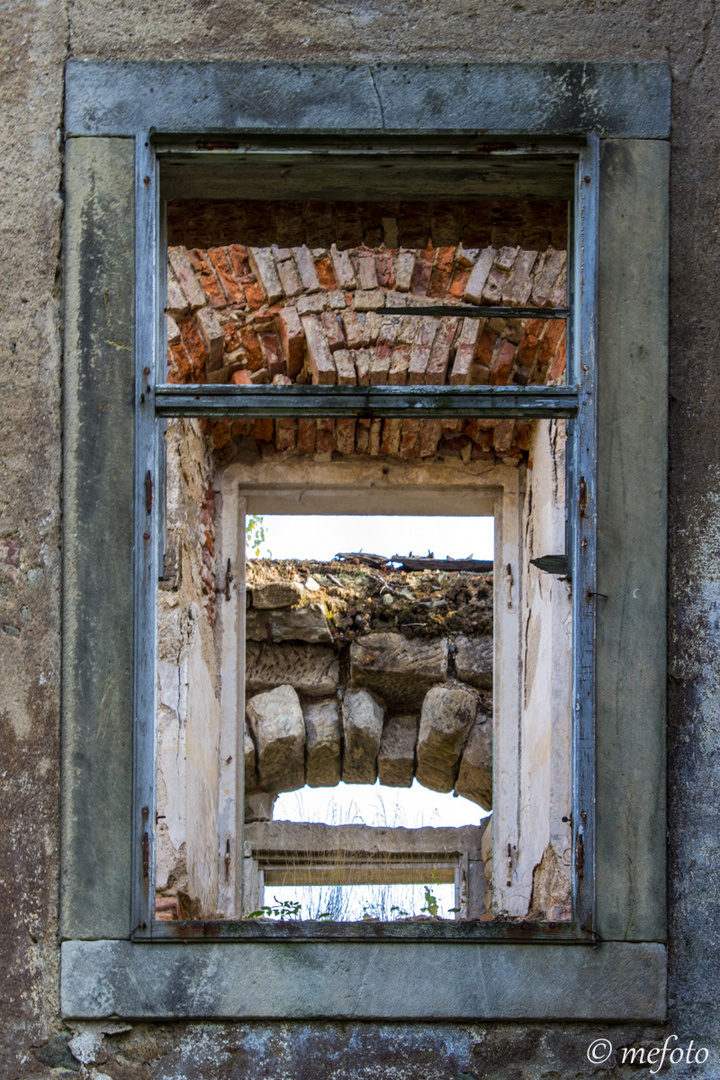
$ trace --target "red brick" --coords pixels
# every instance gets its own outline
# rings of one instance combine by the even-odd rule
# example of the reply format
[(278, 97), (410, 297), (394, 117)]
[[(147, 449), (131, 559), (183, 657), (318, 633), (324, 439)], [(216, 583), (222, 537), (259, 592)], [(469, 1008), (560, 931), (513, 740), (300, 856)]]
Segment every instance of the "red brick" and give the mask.
[(216, 274), (229, 305), (245, 307), (245, 298), (243, 289), (233, 272), (233, 267), (225, 248), (217, 247), (208, 250), (206, 254)]
[(358, 385), (369, 385), (370, 381), (370, 369), (372, 361), (372, 352), (368, 349), (360, 349), (354, 351), (354, 359)]
[(440, 326), (433, 342), (432, 348), (426, 369), (425, 382), (429, 385), (443, 385), (446, 381), (447, 372), (450, 360), (452, 347), (459, 320), (455, 318), (441, 318)]
[(259, 418), (254, 421), (250, 433), (252, 437), (257, 441), (264, 442), (268, 442), (272, 441), (273, 437), (274, 421), (270, 418)]
[(296, 421), (291, 418), (278, 418), (275, 422), (275, 445), (278, 452), (285, 453), (293, 451), (296, 445)]
[(427, 292), (428, 296), (438, 299), (444, 298), (447, 294), (449, 289), (451, 277), (450, 272), (440, 267), (435, 266), (432, 271)]
[(213, 429), (213, 438), (215, 449), (222, 449), (228, 442), (230, 438), (229, 424), (223, 420), (214, 424)]
[(313, 384), (323, 385), (334, 384), (337, 380), (335, 364), (324, 334), (322, 325), (317, 315), (305, 315), (301, 320), (306, 339), (308, 356), (312, 375)]
[(531, 428), (527, 425), (521, 425), (519, 424), (516, 430), (514, 440), (514, 444), (519, 450), (526, 451), (530, 450), (531, 436)]
[(241, 347), (241, 341), (237, 325), (233, 322), (227, 322), (222, 324), (222, 329), (224, 336), (224, 346), (225, 352), (230, 353), (234, 352)]
[(470, 269), (459, 268), (454, 271), (448, 290), (448, 294), (454, 298), (460, 300), (462, 299), (470, 277)]
[(309, 454), (314, 452), (316, 440), (316, 423), (314, 419), (310, 418), (302, 418), (298, 420), (297, 437), (297, 452), (300, 454)]
[(389, 384), (394, 385), (403, 385), (406, 383), (408, 370), (410, 361), (411, 349), (410, 345), (400, 345), (393, 349), (388, 377)]
[(399, 456), (403, 459), (410, 459), (417, 456), (419, 445), (419, 437), (421, 420), (415, 419), (407, 419), (402, 421), (401, 440), (400, 438)]
[(337, 349), (333, 355), (337, 373), (338, 384), (343, 385), (355, 385), (357, 381), (356, 371), (353, 354), (350, 350), (344, 349)]
[(512, 447), (515, 422), (514, 418), (500, 420), (495, 427), (494, 440), (494, 448), (497, 453), (503, 453), (508, 451)]
[(500, 340), (496, 344), (493, 354), (490, 370), (489, 380), (491, 385), (503, 385), (507, 384), (516, 354), (515, 346), (511, 342), (504, 340)]
[(420, 446), (419, 451), (421, 457), (431, 457), (435, 455), (441, 434), (440, 421), (436, 419), (426, 419), (421, 421), (420, 426)]
[(252, 385), (252, 380), (250, 374), (247, 370), (241, 370), (233, 373), (230, 380), (233, 385)]
[(193, 366), (193, 371), (196, 381), (200, 381), (200, 374), (204, 368), (207, 360), (207, 349), (191, 316), (178, 320), (178, 325), (182, 338), (183, 344)]
[(423, 259), (417, 259), (414, 266), (411, 281), (410, 291), (417, 295), (426, 295), (430, 281), (432, 270), (432, 263)]
[(329, 311), (323, 311), (320, 316), (321, 323), (324, 331), (327, 344), (331, 351), (334, 352), (339, 349), (346, 349), (346, 343), (345, 338), (340, 320), (335, 312)]
[(288, 307), (281, 310), (279, 322), (280, 338), (287, 362), (287, 371), (289, 376), (293, 378), (299, 373), (303, 366), (305, 353), (305, 338), (299, 316), (295, 308)]
[(495, 346), (499, 336), (486, 325), (482, 329), (480, 333), (477, 345), (475, 357), (475, 363), (480, 366), (486, 366), (489, 370)]
[(356, 453), (364, 454), (368, 452), (369, 442), (370, 420), (366, 418), (357, 419), (356, 430)]
[(536, 367), (541, 370), (549, 364), (555, 354), (559, 343), (565, 332), (565, 320), (548, 320), (544, 333), (541, 338), (536, 357)]
[(205, 259), (205, 253), (199, 249), (193, 249), (188, 252), (189, 259), (199, 282), (212, 308), (222, 308), (226, 306), (227, 302), (224, 292), (215, 276), (211, 263)]
[(339, 452), (345, 454), (353, 454), (355, 449), (355, 437), (356, 421), (351, 418), (339, 418), (336, 423), (336, 447)]
[(222, 366), (225, 337), (223, 329), (220, 324), (215, 313), (211, 307), (206, 307), (199, 310), (195, 316), (196, 327), (205, 345), (207, 353), (207, 370), (212, 371), (217, 370)]
[(533, 367), (540, 338), (545, 328), (545, 320), (535, 319), (530, 319), (525, 324), (523, 336), (518, 348), (518, 362), (521, 367), (529, 369)]
[(256, 371), (263, 367), (264, 361), (263, 353), (260, 341), (257, 332), (250, 326), (245, 326), (240, 329), (240, 335), (247, 359), (249, 371)]
[(227, 251), (234, 274), (240, 280), (247, 275), (251, 274), (251, 270), (246, 248), (242, 245), (236, 244), (227, 246)]
[(343, 313), (342, 318), (349, 347), (355, 349), (367, 344), (366, 330), (355, 311), (351, 310)]
[(231, 426), (231, 434), (233, 438), (242, 438), (249, 435), (254, 421), (247, 419), (234, 421)]
[(258, 335), (260, 340), (265, 362), (271, 379), (278, 374), (286, 374), (286, 362), (285, 355), (282, 349), (279, 337), (276, 333), (265, 332)]
[(330, 454), (334, 448), (335, 436), (335, 423), (333, 419), (327, 418), (323, 418), (316, 421), (316, 445), (315, 449), (317, 454)]
[(480, 320), (467, 318), (463, 322), (462, 329), (457, 341), (454, 361), (450, 381), (452, 385), (470, 384), (472, 368), (480, 330)]
[(381, 447), (383, 420), (376, 418), (371, 421), (369, 433), (368, 452), (371, 456), (375, 457), (379, 455)]
[(193, 363), (181, 341), (172, 343), (169, 347), (168, 354), (169, 371), (168, 376), (168, 382), (192, 382), (193, 370)]
[(377, 254), (375, 259), (377, 279), (380, 286), (388, 288), (392, 288), (394, 284), (394, 270), (392, 257), (387, 252), (381, 252)]
[(547, 379), (548, 382), (557, 382), (561, 380), (565, 373), (566, 361), (566, 344), (564, 338), (560, 344), (548, 370)]
[(383, 425), (381, 447), (381, 451), (383, 455), (398, 456), (399, 452), (402, 426), (403, 420), (398, 418), (384, 419)]
[(168, 259), (191, 309), (195, 310), (203, 306), (206, 302), (204, 294), (195, 274), (189, 255), (184, 247), (170, 247), (168, 251)]
[(166, 311), (177, 317), (186, 314), (190, 311), (190, 305), (170, 265), (167, 268), (166, 293)]
[(242, 280), (243, 287), (248, 305), (252, 310), (256, 310), (264, 305), (265, 301), (265, 295), (260, 285), (252, 274), (244, 276)]
[(329, 256), (324, 256), (316, 260), (315, 267), (319, 283), (322, 288), (329, 291), (336, 290), (338, 285), (333, 268), (332, 262)]
[(360, 290), (372, 290), (378, 287), (378, 281), (375, 264), (375, 260), (372, 254), (360, 254), (357, 260), (357, 268), (358, 286)]

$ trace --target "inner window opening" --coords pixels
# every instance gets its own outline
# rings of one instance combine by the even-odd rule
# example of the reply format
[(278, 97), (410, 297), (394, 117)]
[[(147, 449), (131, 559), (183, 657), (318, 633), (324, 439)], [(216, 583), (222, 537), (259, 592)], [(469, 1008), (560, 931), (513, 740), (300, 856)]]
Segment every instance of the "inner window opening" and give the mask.
[[(240, 917), (270, 906), (269, 918), (287, 918), (298, 901), (282, 890), (305, 890), (319, 918), (323, 889), (333, 889), (343, 918), (456, 917), (569, 918), (569, 643), (571, 634), (564, 525), (564, 422), (525, 419), (329, 419), (306, 416), (298, 418), (171, 420), (167, 422), (167, 515), (159, 589), (157, 911), (158, 919)], [(300, 812), (296, 794), (250, 790), (245, 797), (242, 834), (233, 835), (239, 756), (228, 730), (247, 720), (242, 702), (228, 712), (225, 702), (243, 639), (242, 680), (247, 701), (291, 683), (267, 681), (267, 654), (284, 646), (273, 618), (250, 598), (266, 562), (296, 559), (307, 564), (294, 584), (317, 598), (332, 632), (346, 633), (348, 654), (359, 611), (334, 606), (333, 583), (355, 567), (387, 580), (371, 601), (378, 610), (372, 633), (398, 634), (400, 577), (430, 573), (397, 564), (389, 556), (492, 559), (492, 517), (454, 518), (444, 535), (454, 535), (458, 522), (476, 521), (478, 538), (445, 552), (435, 537), (385, 545), (351, 527), (350, 538), (304, 556), (283, 547), (266, 505), (247, 498), (242, 514), (255, 546), (244, 569), (229, 507), (244, 479), (261, 474), (268, 489), (302, 485), (311, 474), (327, 487), (329, 471), (362, 502), (375, 496), (359, 479), (374, 476), (377, 487), (400, 470), (417, 492), (429, 484), (438, 507), (426, 521), (438, 525), (454, 513), (452, 491), (458, 480), (488, 492), (482, 512), (503, 520), (497, 582), (485, 570), (492, 626), (477, 648), (472, 627), (448, 635), (446, 676), (468, 686), (484, 709), (484, 736), (473, 739), (480, 762), (493, 728), (493, 667), (501, 656), (502, 732), (519, 725), (520, 735), (503, 735), (505, 750), (522, 743), (526, 757), (507, 762), (516, 793), (503, 799), (502, 859), (480, 804), (470, 803), (474, 823), (458, 824), (451, 812), (468, 799), (440, 791), (430, 822), (389, 828), (483, 829), (482, 837), (444, 837), (442, 867), (432, 848), (415, 853), (408, 869), (390, 841), (372, 859), (391, 864), (393, 882), (373, 882), (371, 859), (355, 858), (357, 882), (343, 885), (339, 873), (313, 863), (319, 842), (304, 848), (296, 835), (269, 839), (261, 859), (262, 822), (293, 821), (302, 811), (333, 829), (332, 816), (352, 811), (311, 802), (322, 788), (307, 789)], [(520, 202), (299, 204), (256, 201), (169, 205), (167, 290), (168, 382), (256, 385), (547, 385), (565, 382), (566, 323), (549, 310), (567, 304), (566, 203), (562, 200)], [(549, 317), (453, 315), (446, 308), (470, 304), (547, 308)], [(377, 781), (360, 800), (361, 783), (349, 784), (355, 819), (376, 805)], [(257, 733), (249, 719), (244, 752), (247, 776), (258, 769)], [(408, 640), (432, 640), (424, 631), (438, 609), (427, 606)], [(325, 696), (346, 700), (340, 672), (348, 657), (334, 681), (325, 670)], [(289, 851), (296, 851), (295, 884), (284, 884), (282, 861)], [(418, 725), (426, 688), (406, 715), (391, 703), (389, 718), (413, 715)], [(383, 788), (404, 798), (428, 792), (410, 775), (411, 788)], [(362, 692), (382, 698), (379, 681), (366, 672)], [(554, 555), (553, 576), (529, 560)], [(386, 490), (384, 508), (373, 518), (389, 522), (393, 501)], [(363, 838), (347, 832), (342, 847), (361, 850)], [(319, 640), (300, 643), (312, 651), (329, 647), (319, 625)], [(295, 510), (288, 536), (297, 544), (301, 518)], [(244, 617), (230, 617), (241, 584)], [(500, 618), (505, 629), (493, 646), (492, 616)], [(414, 812), (395, 801), (388, 806), (393, 818)], [(432, 570), (456, 581), (473, 570)], [(326, 508), (316, 522), (350, 519)], [(387, 555), (380, 567), (351, 557)], [(377, 828), (372, 822), (353, 820), (337, 827)], [(517, 817), (530, 841), (510, 833)], [(464, 742), (454, 762), (457, 777), (467, 750)], [(231, 500), (225, 478), (238, 477)], [(434, 605), (432, 589), (416, 603)], [(386, 889), (383, 900), (360, 890)], [(342, 898), (355, 889), (355, 907)]]
[[(273, 822), (305, 823), (307, 845), (337, 841), (335, 866), (313, 861), (309, 852), (286, 852), (286, 865), (270, 865), (269, 854), (260, 885), (256, 869), (247, 887), (253, 901), (264, 900), (250, 915), (263, 918), (329, 918), (337, 920), (457, 917), (467, 906), (461, 856), (436, 850), (447, 844), (475, 841), (477, 861), (483, 836), (477, 827), (488, 815), (491, 802), (492, 648), (491, 575), (494, 539), (492, 518), (270, 515), (248, 517), (247, 536), (251, 556), (246, 571), (251, 604), (291, 586), (305, 593), (306, 609), (313, 610), (318, 628), (281, 626), (293, 609), (260, 610), (266, 632), (293, 635), (315, 638), (330, 632), (338, 652), (340, 679), (336, 697), (316, 700), (303, 694), (306, 779), (314, 786), (268, 798), (259, 794), (246, 796), (246, 821), (265, 811)], [(409, 688), (407, 681), (423, 677), (417, 666), (436, 664), (435, 681), (440, 686), (452, 677), (456, 690), (462, 686), (480, 724), (486, 725), (484, 783), (467, 786), (468, 765), (462, 766), (462, 750), (442, 778), (432, 772), (431, 733), (422, 731), (422, 695)], [(254, 745), (253, 782), (262, 783), (257, 764), (263, 714), (254, 705), (253, 663), (259, 648), (250, 638), (263, 636), (248, 619), (248, 734)], [(351, 841), (355, 847), (365, 831), (370, 845), (379, 846), (372, 830), (397, 831), (393, 852), (343, 850), (340, 826), (355, 826)], [(394, 652), (381, 674), (362, 670), (361, 648)], [(470, 673), (468, 650), (485, 652), (483, 674)], [(466, 838), (445, 836), (432, 845), (432, 830), (466, 828)], [(367, 719), (361, 712), (374, 707), (375, 731), (352, 730)], [(448, 647), (447, 656), (432, 657), (426, 646), (440, 642)], [(427, 785), (461, 788), (443, 793), (417, 782), (417, 770)], [(288, 672), (299, 645), (286, 646)], [(423, 841), (427, 849), (423, 862), (412, 848)], [(457, 658), (461, 676), (472, 678), (473, 687), (458, 680)], [(461, 722), (469, 730), (474, 721), (469, 712)], [(456, 741), (467, 742), (469, 731), (458, 731)], [(343, 768), (343, 750), (354, 758)], [(442, 568), (422, 568), (428, 561)], [(258, 694), (259, 704), (271, 702)]]

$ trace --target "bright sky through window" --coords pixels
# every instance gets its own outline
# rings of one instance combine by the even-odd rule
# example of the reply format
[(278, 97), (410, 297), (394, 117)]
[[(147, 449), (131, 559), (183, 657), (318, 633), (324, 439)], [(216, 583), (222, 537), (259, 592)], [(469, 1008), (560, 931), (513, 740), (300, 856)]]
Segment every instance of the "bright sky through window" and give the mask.
[(431, 551), (435, 558), (460, 558), (493, 559), (494, 523), (492, 517), (343, 516), (263, 515), (266, 540), (260, 547), (260, 556), (276, 559), (311, 559), (319, 561), (331, 560), (338, 552), (364, 552), (388, 556), (403, 555), (427, 556)]

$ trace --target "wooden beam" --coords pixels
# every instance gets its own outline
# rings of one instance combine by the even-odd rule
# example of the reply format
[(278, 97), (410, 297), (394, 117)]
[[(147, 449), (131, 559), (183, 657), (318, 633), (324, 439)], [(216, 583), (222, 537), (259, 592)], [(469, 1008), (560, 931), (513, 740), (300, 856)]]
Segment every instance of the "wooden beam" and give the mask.
[(260, 386), (238, 387), (224, 384), (190, 385), (163, 384), (155, 387), (156, 416), (273, 417), (395, 417), (420, 416), (424, 418), (457, 416), (490, 418), (523, 417), (530, 419), (547, 418), (569, 418), (576, 415), (578, 396), (574, 387), (436, 386), (340, 386), (326, 387), (299, 385), (276, 387)]

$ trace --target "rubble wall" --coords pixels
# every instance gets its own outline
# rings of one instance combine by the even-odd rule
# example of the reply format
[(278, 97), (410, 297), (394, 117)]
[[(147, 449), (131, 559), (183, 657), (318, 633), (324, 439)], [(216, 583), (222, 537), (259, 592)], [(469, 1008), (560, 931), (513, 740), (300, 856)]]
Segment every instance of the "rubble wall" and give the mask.
[[(371, 569), (352, 559), (327, 563), (249, 561), (246, 572), (248, 604), (246, 615), (247, 650), (246, 697), (249, 722), (246, 738), (245, 790), (250, 793), (294, 790), (305, 785), (332, 786), (340, 781), (410, 786), (414, 777), (431, 789), (461, 794), (489, 810), (492, 804), (492, 575), (436, 570)], [(292, 748), (286, 748), (286, 701), (272, 702), (279, 688), (292, 689), (306, 719)], [(320, 745), (327, 760), (324, 769), (316, 766)], [(314, 731), (324, 709), (322, 740)], [(288, 762), (286, 773), (281, 766), (284, 754)], [(456, 729), (438, 731), (442, 724)]]

